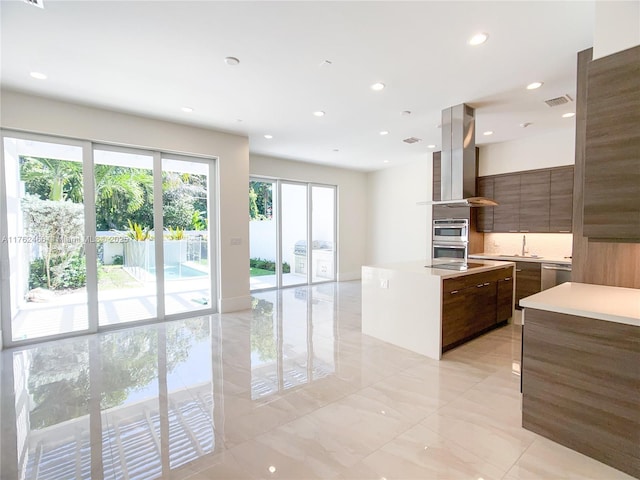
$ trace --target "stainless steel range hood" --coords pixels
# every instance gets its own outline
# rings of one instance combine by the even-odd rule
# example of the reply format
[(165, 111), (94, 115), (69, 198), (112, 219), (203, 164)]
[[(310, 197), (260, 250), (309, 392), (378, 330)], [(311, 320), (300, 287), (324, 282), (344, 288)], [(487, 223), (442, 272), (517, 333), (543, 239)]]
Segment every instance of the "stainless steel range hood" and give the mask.
[(438, 205), (456, 207), (463, 206), (476, 207), (497, 206), (496, 202), (490, 199), (476, 196), (476, 163), (475, 140), (475, 112), (473, 108), (465, 104), (462, 104), (442, 110), (441, 194), (441, 201), (428, 202), (433, 205)]

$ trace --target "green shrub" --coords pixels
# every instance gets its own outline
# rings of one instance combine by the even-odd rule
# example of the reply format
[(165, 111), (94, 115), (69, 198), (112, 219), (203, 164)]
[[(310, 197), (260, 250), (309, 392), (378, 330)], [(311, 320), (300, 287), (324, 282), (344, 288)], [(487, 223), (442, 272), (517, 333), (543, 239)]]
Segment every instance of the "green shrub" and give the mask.
[[(86, 260), (84, 255), (75, 255), (66, 262), (56, 261), (51, 267), (52, 278), (50, 288), (52, 290), (57, 290), (81, 288), (86, 285)], [(49, 288), (47, 284), (47, 276), (44, 258), (37, 258), (30, 263), (29, 274), (29, 289), (40, 288)]]
[(112, 258), (112, 265), (123, 265), (123, 255), (113, 255)]
[[(276, 265), (274, 261), (258, 258), (250, 258), (250, 267), (270, 271), (275, 273), (276, 269)], [(290, 273), (290, 266), (287, 262), (283, 262), (283, 273)]]

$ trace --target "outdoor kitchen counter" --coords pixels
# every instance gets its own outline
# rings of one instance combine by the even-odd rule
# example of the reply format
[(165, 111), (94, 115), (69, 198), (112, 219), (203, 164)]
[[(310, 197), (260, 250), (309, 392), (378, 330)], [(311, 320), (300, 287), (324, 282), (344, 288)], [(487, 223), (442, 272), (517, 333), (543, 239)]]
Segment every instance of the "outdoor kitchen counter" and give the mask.
[(362, 267), (362, 332), (382, 340), (435, 359), (440, 359), (442, 354), (442, 288), (443, 280), (478, 273), (502, 269), (514, 262), (484, 260), (473, 262), (481, 266), (462, 271), (456, 271), (425, 267), (430, 261), (415, 261)]

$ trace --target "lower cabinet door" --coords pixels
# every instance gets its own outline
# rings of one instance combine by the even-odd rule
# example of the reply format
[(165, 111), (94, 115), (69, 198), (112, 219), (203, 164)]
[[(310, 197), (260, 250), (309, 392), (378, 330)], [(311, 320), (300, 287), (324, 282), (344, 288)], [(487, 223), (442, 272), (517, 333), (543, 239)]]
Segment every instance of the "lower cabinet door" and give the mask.
[(509, 276), (498, 280), (497, 285), (497, 312), (496, 323), (499, 323), (510, 318), (513, 313), (512, 307), (513, 297), (513, 277)]

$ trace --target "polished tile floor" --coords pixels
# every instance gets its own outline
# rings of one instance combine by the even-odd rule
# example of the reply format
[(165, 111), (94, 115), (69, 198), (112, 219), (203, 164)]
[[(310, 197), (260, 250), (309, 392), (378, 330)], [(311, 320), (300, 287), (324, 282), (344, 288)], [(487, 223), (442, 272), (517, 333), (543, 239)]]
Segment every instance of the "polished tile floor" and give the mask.
[(360, 334), (360, 283), (346, 282), (255, 293), (251, 311), (201, 317), (104, 333), (2, 352), (0, 479), (226, 479), (485, 479), (599, 479), (632, 478), (622, 473), (520, 428), (519, 377), (512, 373), (512, 360), (518, 360), (519, 326), (508, 325), (445, 354), (440, 363)]

